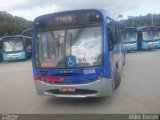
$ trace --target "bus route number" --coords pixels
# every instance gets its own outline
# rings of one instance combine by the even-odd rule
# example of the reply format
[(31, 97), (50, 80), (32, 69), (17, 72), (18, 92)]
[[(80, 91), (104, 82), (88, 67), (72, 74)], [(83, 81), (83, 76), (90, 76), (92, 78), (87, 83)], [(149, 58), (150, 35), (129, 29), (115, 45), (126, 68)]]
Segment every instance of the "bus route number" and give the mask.
[(85, 74), (94, 74), (95, 73), (95, 69), (86, 69), (82, 72)]

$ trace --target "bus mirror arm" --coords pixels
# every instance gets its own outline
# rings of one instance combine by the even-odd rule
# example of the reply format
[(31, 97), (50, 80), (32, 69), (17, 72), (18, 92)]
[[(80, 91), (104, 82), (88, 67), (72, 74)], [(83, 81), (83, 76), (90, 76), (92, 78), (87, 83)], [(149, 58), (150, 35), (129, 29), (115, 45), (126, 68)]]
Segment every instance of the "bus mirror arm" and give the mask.
[(114, 45), (112, 44), (113, 45), (109, 47), (109, 51), (113, 51), (114, 49)]
[(30, 29), (27, 29), (23, 31), (22, 31), (21, 35), (23, 36), (24, 34), (28, 32), (32, 32), (33, 30), (33, 28), (28, 28)]
[(112, 35), (113, 31), (111, 27), (108, 26), (106, 27), (107, 31), (108, 41), (109, 51), (113, 51), (114, 49), (113, 35), (113, 33)]
[(110, 40), (111, 44), (109, 46), (109, 51), (113, 51), (114, 49), (114, 47), (113, 36), (111, 36), (111, 42)]

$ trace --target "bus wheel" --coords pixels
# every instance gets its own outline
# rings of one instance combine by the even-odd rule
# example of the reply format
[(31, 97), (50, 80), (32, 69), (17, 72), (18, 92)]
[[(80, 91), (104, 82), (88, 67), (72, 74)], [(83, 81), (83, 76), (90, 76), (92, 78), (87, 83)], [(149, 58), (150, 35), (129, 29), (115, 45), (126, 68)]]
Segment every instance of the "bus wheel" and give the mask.
[(125, 63), (126, 53), (124, 53), (123, 64), (124, 67)]
[(121, 82), (121, 77), (120, 73), (116, 67), (115, 74), (115, 89), (117, 89)]
[(122, 64), (124, 67), (125, 63), (125, 57), (123, 60), (123, 64)]

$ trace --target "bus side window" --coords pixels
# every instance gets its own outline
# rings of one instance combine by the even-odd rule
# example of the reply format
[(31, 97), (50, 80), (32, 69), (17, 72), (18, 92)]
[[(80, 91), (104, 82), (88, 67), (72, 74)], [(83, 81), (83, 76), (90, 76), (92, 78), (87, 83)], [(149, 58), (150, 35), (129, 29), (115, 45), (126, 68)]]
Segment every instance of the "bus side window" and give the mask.
[(0, 51), (2, 48), (2, 43), (0, 38)]
[(0, 62), (2, 59), (2, 43), (0, 38)]
[(108, 41), (108, 45), (109, 51), (112, 51), (114, 49), (113, 38), (113, 34), (111, 28), (107, 27), (107, 33)]

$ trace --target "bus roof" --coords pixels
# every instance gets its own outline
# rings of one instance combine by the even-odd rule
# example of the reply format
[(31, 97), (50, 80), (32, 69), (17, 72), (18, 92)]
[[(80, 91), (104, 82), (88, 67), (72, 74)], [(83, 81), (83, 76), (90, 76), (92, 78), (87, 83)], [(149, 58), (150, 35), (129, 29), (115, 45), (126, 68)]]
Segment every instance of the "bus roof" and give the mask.
[(126, 30), (124, 31), (137, 31), (137, 28), (133, 27), (128, 27), (124, 29)]
[(13, 37), (23, 37), (20, 35), (14, 35), (12, 36), (5, 36), (1, 37), (1, 39)]
[(138, 29), (135, 27), (128, 27), (125, 29)]
[(39, 19), (44, 18), (44, 19), (49, 16), (51, 16), (59, 14), (63, 14), (67, 12), (71, 12), (69, 13), (80, 11), (86, 11), (93, 10), (101, 12), (102, 14), (111, 18), (115, 20), (113, 16), (110, 15), (110, 13), (103, 9), (76, 9), (78, 10), (73, 10), (61, 11), (53, 13), (42, 15), (35, 18), (34, 21), (38, 20)]
[(160, 26), (142, 26), (137, 28), (138, 31), (142, 31), (146, 29), (157, 29), (155, 28), (160, 29)]
[(2, 39), (7, 38), (18, 37), (23, 37), (27, 38), (31, 38), (33, 37), (19, 35), (14, 35), (12, 36), (4, 36), (0, 38), (0, 40), (4, 40)]

